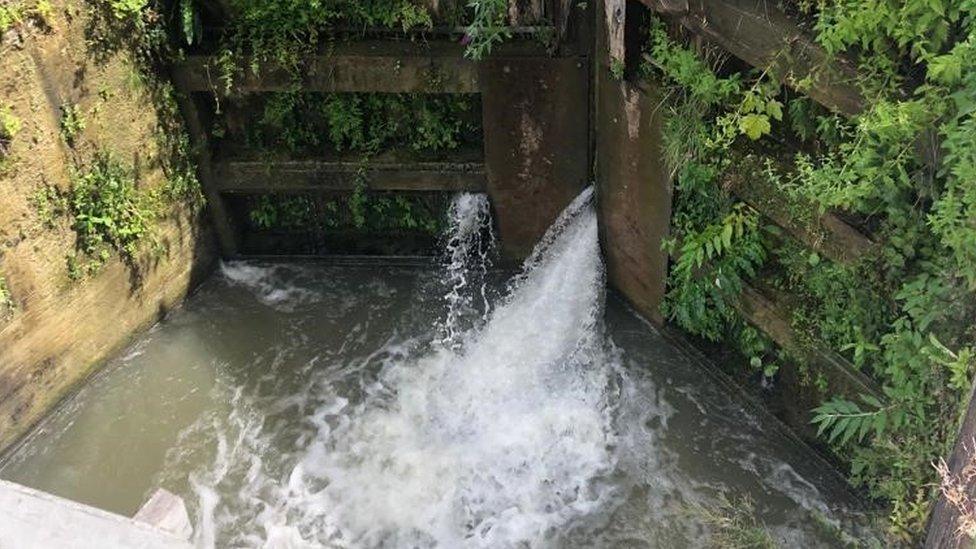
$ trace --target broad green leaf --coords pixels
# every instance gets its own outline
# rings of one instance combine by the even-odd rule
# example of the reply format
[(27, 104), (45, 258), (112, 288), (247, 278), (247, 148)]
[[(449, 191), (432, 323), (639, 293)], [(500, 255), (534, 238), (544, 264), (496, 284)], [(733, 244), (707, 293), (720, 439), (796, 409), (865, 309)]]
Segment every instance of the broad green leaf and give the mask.
[(750, 114), (741, 118), (739, 124), (740, 131), (753, 140), (757, 140), (763, 135), (767, 134), (771, 131), (771, 127), (768, 116), (760, 114)]

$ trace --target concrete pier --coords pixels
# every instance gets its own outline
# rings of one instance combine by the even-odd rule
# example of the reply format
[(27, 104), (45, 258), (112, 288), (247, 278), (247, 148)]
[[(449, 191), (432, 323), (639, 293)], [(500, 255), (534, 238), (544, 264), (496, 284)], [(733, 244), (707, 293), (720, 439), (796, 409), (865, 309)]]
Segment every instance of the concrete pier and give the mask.
[(88, 549), (95, 547), (103, 549), (188, 549), (192, 546), (189, 540), (191, 528), (182, 499), (162, 490), (158, 491), (134, 518), (125, 517), (0, 479), (0, 544), (2, 548)]

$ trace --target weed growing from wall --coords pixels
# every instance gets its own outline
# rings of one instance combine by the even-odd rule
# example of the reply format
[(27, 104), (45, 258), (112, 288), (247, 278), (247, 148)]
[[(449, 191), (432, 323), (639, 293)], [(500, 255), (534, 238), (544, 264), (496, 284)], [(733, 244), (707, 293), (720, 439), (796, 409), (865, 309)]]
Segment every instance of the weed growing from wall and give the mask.
[(507, 24), (508, 10), (508, 0), (470, 0), (469, 5), (473, 11), (473, 19), (467, 28), (466, 35), (467, 45), (465, 55), (470, 58), (477, 60), (483, 59), (490, 53), (494, 46), (511, 37), (511, 32)]
[(318, 46), (329, 38), (329, 30), (337, 26), (356, 28), (378, 27), (405, 31), (416, 28), (429, 28), (433, 23), (426, 5), (410, 0), (367, 0), (363, 1), (309, 2), (298, 0), (232, 0), (229, 4), (231, 15), (230, 27), (224, 36), (222, 53), (217, 54), (221, 60), (220, 77), (226, 94), (233, 89), (233, 83), (243, 68), (257, 74), (263, 65), (272, 63), (297, 75), (306, 56), (315, 52)]
[(0, 320), (3, 320), (11, 315), (15, 308), (15, 304), (13, 301), (6, 279), (3, 275), (0, 275)]
[(74, 146), (77, 139), (86, 126), (86, 121), (83, 113), (77, 104), (66, 103), (62, 107), (59, 122), (59, 129), (63, 140), (70, 146)]
[(10, 107), (0, 103), (0, 164), (9, 156), (10, 148), (13, 140), (19, 132), (22, 124), (20, 119), (14, 115)]
[[(161, 154), (159, 159), (167, 179), (164, 195), (172, 204), (183, 204), (194, 210), (203, 206), (203, 195), (196, 173), (196, 165), (189, 138), (176, 102), (175, 91), (171, 82), (165, 77), (168, 65), (181, 55), (178, 47), (180, 33), (184, 31), (179, 11), (187, 2), (172, 3), (161, 0), (89, 0), (87, 39), (97, 61), (104, 61), (116, 54), (126, 54), (134, 66), (132, 75), (133, 93), (143, 93), (151, 104), (158, 122), (155, 132), (156, 142)], [(84, 119), (75, 107), (74, 112), (63, 111), (62, 132), (66, 126), (70, 135), (77, 135), (84, 126)]]
[(53, 10), (52, 6), (48, 0), (14, 0), (10, 2), (0, 6), (0, 35), (28, 20), (33, 20), (47, 27), (51, 18)]
[(88, 169), (75, 175), (68, 199), (68, 205), (72, 220), (72, 226), (77, 236), (76, 246), (80, 256), (75, 254), (69, 256), (69, 273), (75, 278), (80, 274), (90, 274), (96, 272), (116, 251), (131, 267), (136, 264), (140, 252), (153, 246), (155, 242), (151, 234), (151, 226), (157, 215), (156, 196), (138, 191), (133, 172), (107, 153), (102, 152), (96, 155)]

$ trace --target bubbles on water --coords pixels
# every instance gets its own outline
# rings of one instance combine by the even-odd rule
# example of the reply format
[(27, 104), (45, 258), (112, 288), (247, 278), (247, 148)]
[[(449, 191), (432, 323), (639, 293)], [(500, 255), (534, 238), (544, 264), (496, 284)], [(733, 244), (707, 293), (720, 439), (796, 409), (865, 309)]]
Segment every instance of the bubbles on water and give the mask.
[[(314, 382), (298, 408), (313, 410), (295, 436), (294, 451), (278, 457), (264, 451), (269, 434), (256, 409), (235, 392), (231, 415), (222, 425), (202, 426), (201, 432), (219, 432), (211, 469), (193, 474), (190, 484), (198, 497), (198, 543), (208, 547), (237, 527), (230, 539), (249, 544), (260, 538), (269, 546), (334, 546), (507, 547), (547, 545), (571, 521), (605, 505), (614, 492), (599, 479), (614, 469), (611, 403), (608, 390), (613, 373), (598, 333), (603, 302), (603, 279), (595, 216), (588, 191), (555, 223), (497, 309), (488, 309), (484, 280), (493, 241), (488, 200), (482, 195), (462, 195), (453, 202), (442, 279), (447, 310), (438, 337), (427, 347), (400, 348), (395, 341), (373, 357), (381, 363), (375, 377), (360, 378), (361, 394), (352, 400), (334, 393), (327, 378)], [(268, 271), (248, 265), (224, 264), (221, 270), (231, 282), (249, 287), (268, 306), (289, 307), (289, 300), (309, 298), (298, 288), (277, 285)], [(239, 486), (236, 494), (226, 494), (224, 484)], [(248, 516), (256, 527), (245, 528), (240, 516)], [(482, 322), (470, 322), (472, 310), (482, 314)]]
[(289, 267), (284, 265), (257, 265), (245, 262), (222, 262), (220, 264), (221, 274), (230, 282), (248, 289), (265, 305), (284, 312), (290, 312), (300, 305), (314, 303), (320, 300), (321, 296), (316, 293), (298, 285), (286, 283)]

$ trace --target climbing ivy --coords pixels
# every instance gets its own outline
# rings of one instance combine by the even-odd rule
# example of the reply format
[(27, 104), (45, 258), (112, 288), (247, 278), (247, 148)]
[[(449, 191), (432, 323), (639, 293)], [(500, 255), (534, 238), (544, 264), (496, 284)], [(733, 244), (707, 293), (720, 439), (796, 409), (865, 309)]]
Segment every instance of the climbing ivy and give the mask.
[[(971, 0), (932, 2), (918, 0), (857, 2), (843, 1), (797, 2), (827, 52), (856, 56), (867, 108), (852, 119), (829, 112), (753, 70), (740, 70), (707, 48), (691, 49), (674, 39), (662, 22), (652, 23), (648, 49), (653, 64), (645, 70), (659, 74), (670, 88), (663, 149), (675, 176), (675, 240), (668, 245), (676, 259), (671, 271), (665, 313), (695, 334), (741, 346), (743, 321), (737, 311), (740, 280), (771, 286), (790, 298), (799, 345), (828, 348), (845, 357), (882, 387), (883, 397), (827, 394), (811, 416), (825, 442), (851, 463), (851, 478), (889, 506), (889, 529), (893, 541), (909, 542), (921, 534), (938, 485), (932, 463), (951, 451), (976, 365), (974, 358), (976, 305), (976, 118), (976, 4)], [(722, 182), (744, 164), (728, 161), (746, 154), (767, 156), (769, 169), (743, 176), (766, 178), (791, 209), (790, 217), (808, 219), (835, 210), (870, 232), (879, 243), (877, 251), (848, 264), (835, 263), (764, 226), (757, 213), (742, 234), (759, 237), (736, 239), (739, 216), (749, 211)]]

